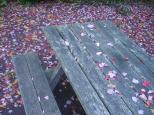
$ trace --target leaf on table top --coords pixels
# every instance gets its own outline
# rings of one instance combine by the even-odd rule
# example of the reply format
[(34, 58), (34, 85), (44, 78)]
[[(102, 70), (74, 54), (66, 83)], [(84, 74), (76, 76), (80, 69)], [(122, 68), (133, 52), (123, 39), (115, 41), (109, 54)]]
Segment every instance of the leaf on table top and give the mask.
[(133, 78), (132, 81), (134, 84), (138, 84), (139, 82), (137, 79)]
[(122, 73), (123, 76), (127, 76), (127, 73), (125, 72)]
[(81, 35), (81, 36), (85, 36), (87, 34), (82, 32)]
[(148, 94), (154, 94), (154, 90), (150, 90), (149, 89)]
[(107, 43), (107, 45), (113, 47), (113, 44), (111, 43)]
[(49, 96), (45, 96), (44, 99), (48, 100), (49, 98)]
[(152, 105), (152, 101), (149, 101), (149, 100), (145, 102), (145, 106), (147, 107), (151, 107)]
[(144, 80), (142, 84), (145, 88), (146, 87), (150, 86), (150, 82), (149, 82), (145, 80)]
[(114, 91), (113, 89), (109, 89), (108, 88), (107, 93), (111, 95), (116, 93)]
[(109, 71), (107, 75), (111, 77), (109, 78), (113, 78), (116, 77), (117, 72), (115, 71)]
[(136, 103), (138, 100), (138, 98), (134, 96), (133, 95), (132, 100)]
[(145, 101), (147, 100), (147, 98), (145, 94), (142, 94), (138, 96), (140, 97), (140, 98)]
[(100, 45), (99, 41), (98, 43), (97, 41), (96, 46), (99, 47)]
[(98, 66), (101, 70), (102, 69), (107, 66), (109, 66), (107, 64), (102, 62), (103, 63), (99, 63)]
[(101, 50), (100, 52), (96, 52), (96, 56), (97, 54), (98, 56), (102, 54)]
[(95, 27), (94, 26), (93, 24), (88, 24), (87, 27), (91, 29)]
[(69, 46), (69, 42), (67, 41), (65, 41), (65, 45), (68, 46)]
[(145, 114), (144, 113), (144, 111), (142, 110), (138, 110), (138, 114), (141, 115)]

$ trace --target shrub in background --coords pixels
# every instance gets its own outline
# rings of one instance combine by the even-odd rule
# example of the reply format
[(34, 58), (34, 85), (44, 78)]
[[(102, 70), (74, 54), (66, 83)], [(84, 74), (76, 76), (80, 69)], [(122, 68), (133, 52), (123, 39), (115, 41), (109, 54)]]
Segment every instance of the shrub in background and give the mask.
[(6, 6), (7, 4), (7, 0), (0, 0), (0, 7)]
[(17, 0), (17, 2), (23, 5), (30, 5), (38, 1), (39, 0)]

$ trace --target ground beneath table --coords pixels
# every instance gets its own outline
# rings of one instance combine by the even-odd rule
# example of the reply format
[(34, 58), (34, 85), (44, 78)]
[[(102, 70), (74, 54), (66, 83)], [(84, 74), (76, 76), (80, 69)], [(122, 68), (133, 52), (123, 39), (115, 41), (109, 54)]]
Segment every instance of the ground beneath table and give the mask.
[[(28, 8), (18, 5), (11, 4), (4, 8), (4, 15), (0, 17), (0, 114), (7, 115), (7, 114), (16, 115), (23, 113), (24, 114), (23, 106), (17, 82), (15, 78), (15, 74), (11, 59), (13, 55), (21, 54), (30, 51), (36, 51), (39, 55), (41, 59), (43, 65), (46, 69), (57, 65), (58, 61), (56, 59), (54, 53), (47, 43), (46, 39), (41, 29), (42, 26), (52, 25), (67, 24), (65, 23), (83, 22), (97, 20), (110, 20), (119, 27), (120, 27), (122, 31), (126, 33), (130, 38), (132, 40), (146, 50), (149, 55), (154, 56), (154, 6), (140, 5), (128, 5), (129, 9), (132, 11), (130, 15), (126, 16), (121, 15), (117, 11), (117, 7), (113, 6), (101, 5), (96, 6), (90, 5), (84, 5), (66, 4), (57, 2), (49, 2), (43, 3), (43, 2)], [(69, 109), (63, 102), (64, 110), (68, 111)], [(63, 90), (64, 85), (59, 86), (57, 90)], [(72, 103), (73, 106), (77, 104)], [(63, 84), (63, 81), (59, 83)], [(72, 96), (67, 98), (69, 99), (73, 96)]]

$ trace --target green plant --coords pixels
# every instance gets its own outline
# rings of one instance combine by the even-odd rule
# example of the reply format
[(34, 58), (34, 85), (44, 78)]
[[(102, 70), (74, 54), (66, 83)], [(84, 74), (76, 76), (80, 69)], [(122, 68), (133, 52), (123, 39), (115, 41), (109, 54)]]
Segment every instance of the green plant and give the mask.
[(0, 7), (6, 6), (7, 4), (7, 0), (0, 0)]
[(23, 5), (30, 5), (36, 2), (37, 1), (39, 0), (17, 0), (17, 2)]

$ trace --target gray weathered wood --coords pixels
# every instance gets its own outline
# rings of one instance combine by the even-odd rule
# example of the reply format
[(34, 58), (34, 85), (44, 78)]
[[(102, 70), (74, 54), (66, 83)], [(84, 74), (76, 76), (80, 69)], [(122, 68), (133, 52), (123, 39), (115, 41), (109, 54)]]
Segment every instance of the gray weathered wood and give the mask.
[(15, 67), (17, 80), (18, 80), (20, 90), (22, 97), (23, 103), (24, 101), (24, 106), (26, 114), (27, 115), (43, 115), (41, 106), (40, 105), (37, 95), (37, 94), (32, 81), (31, 78), (25, 57), (21, 55), (20, 55), (18, 56), (17, 56), (13, 58), (13, 62)]
[[(69, 36), (68, 32), (64, 30), (66, 30), (66, 28), (64, 28), (60, 30), (63, 30), (63, 35), (65, 32), (65, 36), (62, 37), (64, 38), (68, 38), (66, 39), (70, 44), (69, 50), (70, 48), (70, 50), (73, 54), (77, 60), (77, 61), (80, 65), (82, 69), (85, 73), (86, 74), (88, 79), (100, 97), (108, 108), (112, 114), (118, 109), (119, 111), (118, 110), (117, 114), (131, 114), (131, 110), (130, 112), (129, 110), (126, 106), (122, 99), (119, 97), (114, 96), (114, 98), (109, 97), (108, 93), (107, 95), (107, 90), (105, 86), (107, 86), (108, 85), (104, 83), (102, 79), (100, 74), (98, 74), (97, 70), (96, 72), (95, 66), (91, 63), (94, 63), (88, 59), (86, 54), (81, 52), (85, 52), (84, 51), (80, 51), (82, 50), (78, 48), (76, 42), (75, 44), (75, 40), (73, 43), (73, 38), (71, 39), (72, 36)], [(121, 105), (119, 106), (114, 106), (116, 105)], [(88, 68), (87, 66), (88, 64)]]
[[(26, 112), (27, 115), (32, 115), (32, 114), (37, 115), (46, 114), (44, 115), (49, 115), (54, 114), (59, 115), (61, 114), (55, 100), (51, 90), (49, 86), (48, 82), (42, 68), (41, 67), (41, 63), (40, 65), (38, 57), (35, 53), (31, 52), (24, 55), (20, 55), (14, 58), (14, 63), (16, 70), (19, 82), (19, 87), (21, 87), (22, 96), (24, 101), (24, 105)], [(37, 101), (35, 102), (33, 102), (33, 100)], [(25, 76), (28, 75), (30, 76)], [(26, 86), (28, 85), (29, 87)], [(34, 103), (34, 108), (33, 106)], [(35, 99), (33, 99), (34, 97)]]
[[(147, 79), (153, 83), (154, 81), (153, 79), (154, 73), (153, 73), (150, 71), (149, 70), (137, 57), (136, 59), (136, 56), (128, 51), (128, 49), (122, 45), (120, 41), (119, 43), (119, 39), (114, 38), (114, 35), (110, 33), (107, 33), (106, 28), (103, 28), (102, 24), (100, 23), (95, 25), (98, 27), (92, 32), (96, 32), (97, 30), (96, 37), (101, 37), (106, 38), (106, 42), (105, 40), (102, 40), (102, 43), (105, 44), (109, 43), (113, 43), (114, 46), (112, 48), (107, 46), (105, 47), (108, 47), (108, 51), (112, 51), (106, 53), (110, 53), (112, 52), (112, 57), (109, 58), (113, 58), (117, 56), (117, 63), (118, 61), (120, 62), (117, 64), (115, 65), (124, 64), (123, 66), (127, 67), (129, 71), (129, 68), (133, 70), (132, 71), (136, 72), (139, 76), (143, 77), (143, 79)], [(127, 64), (121, 63), (123, 59), (122, 58), (124, 57), (128, 57), (128, 59)]]
[(115, 37), (113, 38), (117, 38), (121, 43), (125, 45), (126, 48), (127, 46), (127, 49), (131, 52), (143, 63), (152, 71), (154, 72), (154, 63), (153, 65), (154, 61), (154, 57), (147, 55), (148, 54), (144, 51), (137, 45), (129, 40), (129, 38), (116, 27), (110, 22), (108, 21), (104, 21), (106, 22), (97, 22), (100, 24), (104, 27), (105, 25), (105, 30), (107, 31)]
[(59, 60), (60, 60), (62, 67), (74, 90), (77, 95), (78, 98), (84, 109), (86, 113), (86, 114), (91, 115), (100, 115), (109, 114), (108, 110), (106, 108), (102, 102), (101, 101), (97, 94), (89, 82), (86, 75), (85, 74), (82, 70), (82, 69), (75, 60), (73, 56), (70, 52), (68, 48), (69, 47), (66, 47), (63, 39), (61, 39), (61, 37), (57, 31), (54, 27), (48, 27), (44, 29), (44, 32), (46, 35), (49, 43), (56, 52), (57, 55)]
[(48, 81), (50, 85), (51, 90), (53, 91), (53, 90), (56, 86), (60, 79), (60, 78), (64, 73), (64, 72), (60, 64), (58, 65), (57, 66), (57, 67), (51, 70), (46, 71), (46, 75), (48, 79)]
[[(115, 61), (118, 62), (114, 65), (121, 67), (118, 69), (121, 71), (125, 71), (126, 73), (126, 71), (130, 74), (132, 75), (132, 79), (134, 75), (135, 76), (140, 76), (140, 78), (138, 78), (143, 80), (149, 78), (147, 79), (153, 82), (152, 75), (153, 77), (153, 73), (144, 70), (145, 69), (141, 66), (140, 68), (136, 63), (137, 62), (133, 62), (135, 61), (131, 59), (132, 57), (128, 56), (130, 57), (130, 60), (128, 61), (121, 61), (125, 59), (124, 58), (125, 54), (124, 56), (123, 54), (119, 52), (119, 48), (118, 50), (116, 49), (114, 49), (114, 47), (118, 47), (119, 45), (117, 41), (115, 43), (110, 36), (108, 39), (107, 37), (104, 32), (105, 31), (101, 31), (101, 28), (99, 31), (94, 29), (94, 30), (91, 31), (92, 30), (87, 30), (91, 32), (89, 32), (90, 37), (91, 36), (95, 34), (94, 40), (95, 39), (100, 38), (101, 42), (101, 49), (106, 53), (109, 58), (110, 59), (114, 58), (119, 60)], [(113, 43), (114, 46), (112, 47), (105, 45), (108, 43)], [(96, 41), (99, 42), (99, 40)], [(144, 71), (141, 71), (142, 69)], [(102, 38), (104, 39), (101, 39)], [(140, 69), (141, 67), (141, 70)]]
[(42, 107), (44, 114), (49, 115), (50, 115), (54, 114), (59, 115), (61, 114), (57, 105), (56, 100), (55, 100), (49, 85), (44, 72), (41, 66), (38, 56), (37, 57), (36, 53), (30, 52), (26, 54), (25, 57), (26, 58), (30, 73), (32, 77), (35, 88), (39, 98), (40, 98), (41, 107)]
[[(146, 109), (143, 102), (141, 102), (140, 100), (138, 105), (133, 102), (132, 101), (132, 96), (135, 92), (130, 88), (130, 84), (123, 78), (121, 74), (118, 73), (117, 76), (118, 74), (118, 80), (114, 81), (111, 81), (117, 86), (118, 90), (122, 93), (122, 96), (121, 96), (125, 102), (129, 107), (134, 114), (138, 114), (136, 110), (139, 110), (141, 108), (147, 113), (152, 113), (147, 109)], [(106, 75), (109, 70), (116, 70), (116, 68), (112, 66), (112, 64), (105, 58), (107, 57), (101, 56), (96, 56), (96, 52), (98, 51), (102, 51), (100, 49), (96, 47), (95, 43), (93, 43), (93, 42), (89, 40), (88, 36), (82, 37), (80, 35), (81, 30), (83, 32), (82, 28), (76, 28), (76, 27), (74, 24), (73, 27), (71, 25), (70, 27), (74, 34), (76, 35), (78, 39), (80, 39), (83, 45), (84, 46), (85, 46), (88, 51), (91, 57), (92, 55), (93, 59), (94, 60), (99, 62), (103, 62), (102, 61), (107, 64), (109, 65), (107, 66), (110, 66), (105, 69), (103, 69), (103, 73), (105, 73), (104, 76)], [(65, 31), (65, 34), (67, 29), (68, 31), (68, 28), (66, 29), (66, 28), (62, 30), (66, 30)], [(121, 84), (122, 81), (125, 84)], [(122, 78), (124, 79), (119, 79), (119, 77)], [(66, 39), (66, 36), (65, 37)]]

